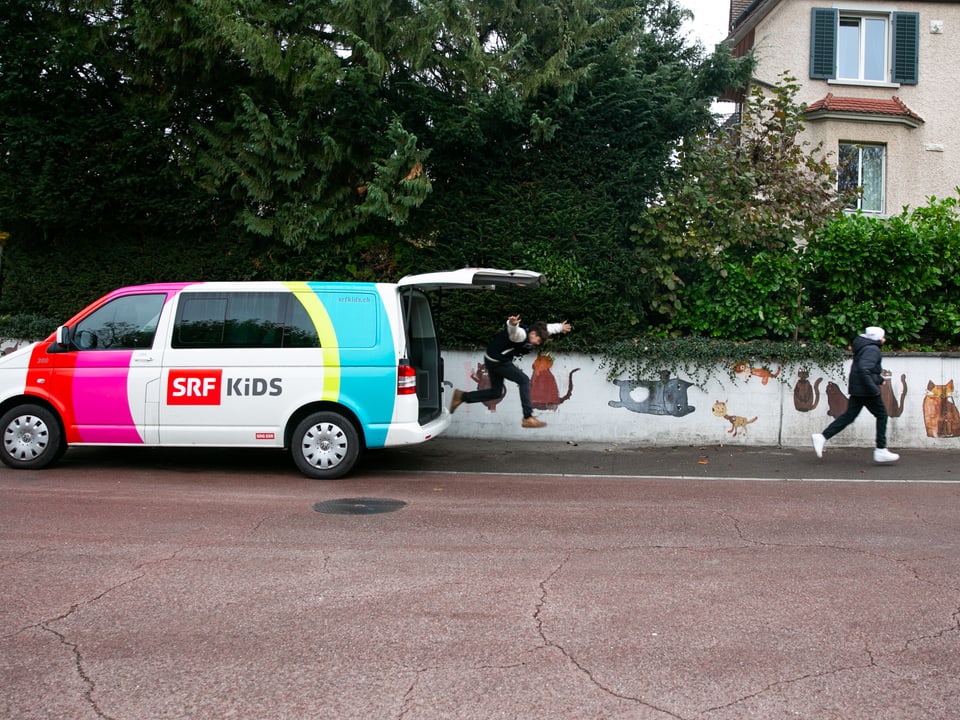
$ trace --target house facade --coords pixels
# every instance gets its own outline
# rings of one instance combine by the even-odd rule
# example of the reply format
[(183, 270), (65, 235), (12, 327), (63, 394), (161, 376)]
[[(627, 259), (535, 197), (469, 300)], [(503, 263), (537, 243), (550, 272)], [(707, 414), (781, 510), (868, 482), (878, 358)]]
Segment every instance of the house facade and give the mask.
[(855, 209), (878, 216), (898, 215), (905, 207), (924, 206), (931, 195), (939, 198), (956, 196), (960, 180), (960, 0), (929, 0), (920, 3), (897, 0), (730, 0), (730, 41), (738, 57), (753, 49), (757, 62), (753, 82), (773, 86), (786, 72), (801, 85), (796, 100), (807, 105), (805, 140), (818, 144), (838, 163), (840, 186), (860, 189)]

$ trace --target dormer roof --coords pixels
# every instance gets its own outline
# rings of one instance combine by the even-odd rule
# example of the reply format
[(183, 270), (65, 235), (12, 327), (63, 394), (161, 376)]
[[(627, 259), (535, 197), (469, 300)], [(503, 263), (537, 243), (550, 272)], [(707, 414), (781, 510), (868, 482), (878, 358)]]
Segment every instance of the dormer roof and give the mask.
[(853, 120), (902, 123), (911, 127), (917, 127), (926, 121), (908, 107), (899, 97), (893, 96), (889, 99), (873, 99), (869, 98), (837, 96), (829, 92), (824, 98), (808, 105), (805, 115), (810, 122), (825, 119)]

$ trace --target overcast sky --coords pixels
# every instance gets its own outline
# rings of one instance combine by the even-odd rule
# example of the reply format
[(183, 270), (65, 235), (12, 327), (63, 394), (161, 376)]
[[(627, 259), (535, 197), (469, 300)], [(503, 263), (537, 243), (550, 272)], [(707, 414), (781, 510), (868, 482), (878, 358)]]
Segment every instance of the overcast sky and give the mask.
[[(729, 0), (680, 0), (680, 4), (693, 12), (695, 17), (689, 28), (690, 34), (700, 40), (708, 54), (712, 52), (715, 45), (726, 38), (730, 4)], [(717, 114), (727, 114), (733, 112), (734, 104), (715, 102), (713, 106), (713, 112)]]
[(714, 45), (718, 43), (726, 37), (730, 5), (729, 0), (680, 0), (681, 5), (691, 10), (696, 17), (690, 28), (691, 32), (700, 39), (708, 52), (712, 50)]

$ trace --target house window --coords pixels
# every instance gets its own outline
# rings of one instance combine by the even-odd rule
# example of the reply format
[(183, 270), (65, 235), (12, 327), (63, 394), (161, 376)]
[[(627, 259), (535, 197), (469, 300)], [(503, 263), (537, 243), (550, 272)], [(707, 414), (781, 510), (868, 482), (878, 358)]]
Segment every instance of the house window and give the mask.
[(904, 84), (916, 84), (918, 80), (919, 13), (899, 12), (884, 14), (841, 11), (833, 8), (814, 8), (812, 12), (810, 65), (810, 78), (857, 82), (888, 82)]
[(841, 192), (852, 191), (856, 193), (856, 202), (848, 210), (859, 210), (865, 213), (881, 214), (884, 208), (885, 147), (880, 145), (866, 145), (850, 143), (839, 143), (839, 154), (838, 187)]
[(887, 54), (887, 19), (882, 17), (854, 17), (840, 16), (837, 40), (837, 79), (886, 82)]

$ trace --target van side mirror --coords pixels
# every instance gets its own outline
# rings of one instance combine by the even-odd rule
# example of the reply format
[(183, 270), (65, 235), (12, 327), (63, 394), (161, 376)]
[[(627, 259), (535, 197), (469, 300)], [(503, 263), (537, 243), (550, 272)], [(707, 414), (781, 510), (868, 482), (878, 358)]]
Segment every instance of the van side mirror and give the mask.
[(64, 325), (57, 328), (56, 335), (56, 341), (57, 345), (65, 348), (70, 346), (70, 342), (69, 327)]

